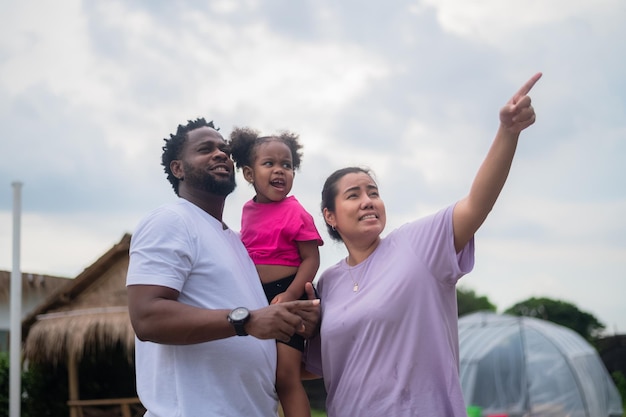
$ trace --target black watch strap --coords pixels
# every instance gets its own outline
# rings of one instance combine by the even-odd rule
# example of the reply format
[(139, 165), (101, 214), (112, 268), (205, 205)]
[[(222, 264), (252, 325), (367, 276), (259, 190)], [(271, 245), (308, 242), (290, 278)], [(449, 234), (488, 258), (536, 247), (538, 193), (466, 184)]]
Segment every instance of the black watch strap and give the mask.
[(250, 314), (247, 308), (243, 307), (237, 307), (230, 312), (228, 316), (228, 320), (233, 326), (237, 335), (240, 336), (247, 336), (248, 334), (244, 327), (250, 318)]

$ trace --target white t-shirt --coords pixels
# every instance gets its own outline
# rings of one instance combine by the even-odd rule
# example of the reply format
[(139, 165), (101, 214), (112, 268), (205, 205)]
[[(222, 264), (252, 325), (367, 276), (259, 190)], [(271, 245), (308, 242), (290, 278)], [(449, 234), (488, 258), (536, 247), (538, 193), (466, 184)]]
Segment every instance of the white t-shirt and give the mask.
[[(436, 214), (402, 226), (383, 238), (373, 253), (363, 262), (351, 268), (344, 260), (326, 270), (320, 277), (317, 288), (321, 299), (321, 321), (320, 336), (311, 340), (307, 352), (307, 370), (324, 377), (327, 393), (327, 411), (329, 417), (364, 416), (406, 417), (421, 416), (466, 417), (459, 377), (458, 333), (455, 283), (460, 277), (472, 269), (474, 260), (473, 238), (459, 254), (455, 252), (452, 225), (452, 206)], [(353, 291), (353, 281), (358, 283), (358, 292)]]
[[(247, 416), (269, 417), (277, 415), (277, 395), (275, 389), (276, 345), (274, 340), (261, 340), (251, 336), (235, 337), (191, 345), (168, 345), (136, 340), (136, 366), (138, 394), (150, 417)], [(179, 301), (193, 306), (210, 309), (231, 309), (242, 306), (252, 310), (267, 306), (267, 301), (255, 268), (237, 234), (229, 229), (223, 230), (222, 223), (187, 200), (180, 199), (175, 203), (158, 208), (143, 219), (132, 236), (127, 285), (160, 285), (180, 291)]]

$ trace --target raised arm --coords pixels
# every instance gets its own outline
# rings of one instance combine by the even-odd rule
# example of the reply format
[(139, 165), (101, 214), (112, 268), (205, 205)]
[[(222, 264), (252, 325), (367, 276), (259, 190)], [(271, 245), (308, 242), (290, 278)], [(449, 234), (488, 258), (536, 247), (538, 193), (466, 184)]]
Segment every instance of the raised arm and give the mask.
[(454, 241), (457, 252), (465, 246), (482, 224), (493, 207), (506, 181), (516, 149), (519, 136), (522, 130), (535, 123), (535, 114), (528, 94), (534, 85), (541, 77), (542, 73), (537, 73), (521, 87), (519, 91), (510, 99), (500, 111), (500, 124), (495, 138), (485, 159), (481, 165), (474, 180), (468, 195), (456, 204), (453, 215)]

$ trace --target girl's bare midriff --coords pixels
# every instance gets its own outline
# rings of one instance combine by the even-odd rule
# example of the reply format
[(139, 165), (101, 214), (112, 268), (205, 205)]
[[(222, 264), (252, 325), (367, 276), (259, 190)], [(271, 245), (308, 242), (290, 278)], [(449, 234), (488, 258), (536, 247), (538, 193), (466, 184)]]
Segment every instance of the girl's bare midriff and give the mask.
[(293, 266), (273, 265), (255, 265), (258, 272), (261, 282), (265, 284), (275, 281), (279, 279), (287, 277), (296, 273), (297, 267)]

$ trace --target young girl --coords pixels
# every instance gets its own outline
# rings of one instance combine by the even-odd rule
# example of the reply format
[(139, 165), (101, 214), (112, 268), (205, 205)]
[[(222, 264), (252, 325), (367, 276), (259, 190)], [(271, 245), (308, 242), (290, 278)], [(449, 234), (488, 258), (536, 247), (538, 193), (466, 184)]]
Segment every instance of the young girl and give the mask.
[[(292, 188), (295, 171), (300, 165), (302, 147), (296, 134), (288, 132), (273, 136), (259, 136), (258, 132), (248, 128), (238, 128), (231, 133), (230, 140), (232, 155), (237, 167), (242, 169), (245, 180), (253, 185), (256, 195), (244, 205), (242, 215), (241, 238), (255, 265), (270, 304), (307, 298), (304, 290), (306, 282), (312, 282), (320, 264), (318, 247), (323, 244), (312, 217), (293, 196), (287, 196)], [(278, 343), (276, 388), (285, 417), (310, 416), (310, 407), (307, 395), (302, 385), (300, 373), (304, 338), (295, 334), (287, 344)]]

